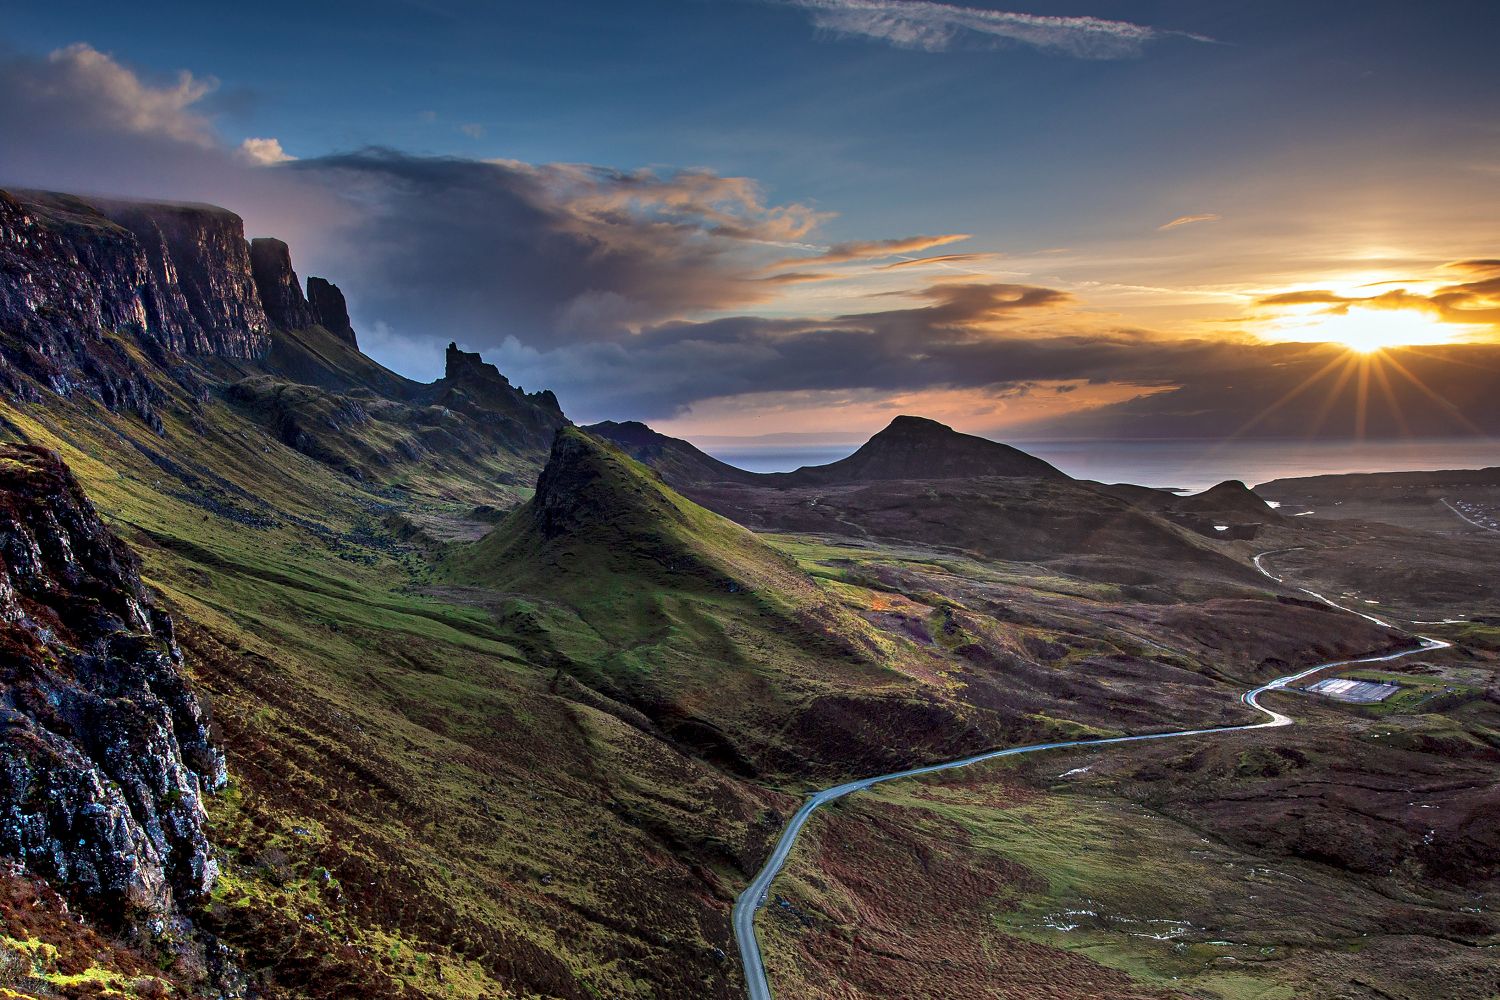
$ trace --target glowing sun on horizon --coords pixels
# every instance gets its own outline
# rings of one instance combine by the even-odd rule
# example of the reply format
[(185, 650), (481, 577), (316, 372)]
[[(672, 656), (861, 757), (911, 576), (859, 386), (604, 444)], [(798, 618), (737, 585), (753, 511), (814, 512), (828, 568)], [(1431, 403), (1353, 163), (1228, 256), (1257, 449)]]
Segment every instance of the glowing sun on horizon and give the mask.
[(1372, 309), (1353, 306), (1340, 313), (1323, 311), (1292, 313), (1268, 322), (1262, 333), (1268, 339), (1280, 341), (1339, 344), (1357, 353), (1370, 353), (1390, 348), (1449, 344), (1464, 340), (1465, 326), (1444, 322), (1425, 313), (1409, 309)]

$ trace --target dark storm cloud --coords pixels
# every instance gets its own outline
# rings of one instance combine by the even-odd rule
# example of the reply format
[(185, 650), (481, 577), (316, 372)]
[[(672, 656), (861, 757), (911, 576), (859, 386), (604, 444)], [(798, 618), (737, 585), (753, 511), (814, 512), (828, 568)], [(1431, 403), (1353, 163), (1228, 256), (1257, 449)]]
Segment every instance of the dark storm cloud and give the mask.
[[(1030, 332), (1069, 302), (1065, 293), (1033, 286), (949, 284), (927, 288), (925, 306), (842, 316), (826, 321), (748, 317), (664, 325), (616, 342), (577, 344), (543, 355), (510, 347), (501, 353), (506, 367), (554, 385), (582, 418), (635, 417), (650, 420), (681, 416), (701, 400), (767, 393), (824, 392), (905, 395), (934, 390), (972, 390), (999, 399), (1033, 391), (1042, 383), (1066, 392), (1082, 382), (1139, 386), (1141, 397), (1027, 426), (1027, 435), (1113, 438), (1384, 437), (1500, 434), (1500, 345), (1480, 344), (1390, 350), (1366, 357), (1335, 345), (1216, 339), (1166, 339), (1133, 329), (1049, 335)], [(1027, 319), (1026, 333), (1007, 325)]]
[(342, 222), (347, 205), (280, 172), (255, 167), (275, 140), (254, 140), (259, 144), (245, 150), (228, 147), (214, 130), (214, 117), (223, 109), (217, 80), (185, 71), (159, 79), (147, 78), (102, 52), (80, 42), (42, 56), (0, 50), (0, 185), (96, 194), (224, 204), (243, 215), (252, 232), (282, 235), (307, 254), (315, 254), (321, 234)]
[(46, 55), (0, 54), (0, 184), (221, 204), (244, 215), (249, 232), (286, 238), (299, 269), (334, 276), (349, 293), (356, 322), (393, 342), (439, 343), (448, 338), (487, 348), (510, 336), (530, 345), (606, 335), (701, 310), (741, 308), (765, 301), (782, 286), (818, 278), (807, 272), (766, 277), (765, 265), (800, 241), (825, 216), (801, 204), (768, 204), (753, 181), (703, 170), (631, 171), (592, 166), (411, 156), (381, 148), (295, 161), (274, 137), (254, 137), (232, 147), (216, 131), (218, 81), (186, 72), (153, 80), (84, 43)]

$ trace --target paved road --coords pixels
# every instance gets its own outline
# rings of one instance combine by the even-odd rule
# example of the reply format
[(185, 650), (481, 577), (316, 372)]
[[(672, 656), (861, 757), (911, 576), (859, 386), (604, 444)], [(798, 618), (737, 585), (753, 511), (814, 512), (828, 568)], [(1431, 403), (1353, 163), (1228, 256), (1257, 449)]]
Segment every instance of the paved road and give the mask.
[[(1293, 725), (1293, 720), (1287, 715), (1262, 706), (1258, 699), (1262, 694), (1285, 687), (1321, 671), (1339, 666), (1388, 661), (1452, 644), (1418, 635), (1420, 647), (1389, 654), (1319, 664), (1294, 674), (1281, 677), (1245, 693), (1240, 700), (1268, 717), (1265, 721), (1243, 725), (1206, 728), (1099, 739), (1047, 743), (991, 751), (958, 760), (862, 779), (823, 790), (810, 796), (786, 826), (772, 854), (745, 891), (736, 900), (733, 910), (733, 928), (746, 977), (750, 1000), (771, 1000), (772, 996), (754, 926), (755, 913), (766, 903), (772, 883), (785, 863), (807, 821), (816, 810), (830, 802), (881, 783), (969, 766), (998, 758), (1049, 750), (1104, 747), (1116, 744), (1217, 734)], [(1256, 567), (1267, 576), (1276, 580), (1260, 561), (1266, 553), (1255, 558)]]
[[(1298, 590), (1333, 608), (1358, 616), (1384, 628), (1392, 629), (1397, 628), (1389, 622), (1370, 614), (1338, 603), (1317, 592), (1307, 588), (1297, 587)], [(1262, 561), (1269, 556), (1287, 552), (1300, 551), (1302, 547), (1294, 547), (1265, 552), (1255, 556), (1253, 560), (1255, 568), (1263, 575), (1277, 583), (1285, 583), (1282, 577), (1274, 575)]]

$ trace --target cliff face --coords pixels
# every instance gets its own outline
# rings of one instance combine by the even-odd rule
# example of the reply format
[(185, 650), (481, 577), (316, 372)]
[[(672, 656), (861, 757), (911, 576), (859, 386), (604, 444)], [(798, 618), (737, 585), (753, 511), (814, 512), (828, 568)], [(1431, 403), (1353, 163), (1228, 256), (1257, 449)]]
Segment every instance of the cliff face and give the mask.
[(285, 330), (299, 330), (315, 324), (316, 317), (302, 291), (300, 283), (291, 263), (290, 251), (286, 243), (278, 239), (261, 237), (251, 241), (250, 258), (253, 278), (269, 323), (274, 327)]
[(135, 338), (148, 355), (164, 359), (168, 353), (260, 358), (269, 347), (266, 315), (252, 278), (249, 249), (238, 216), (211, 207), (94, 201), (58, 194), (0, 192), (0, 388), (19, 398), (38, 399), (37, 386), (64, 396), (88, 394), (112, 409), (134, 410), (150, 424), (160, 426), (153, 410), (161, 395), (116, 333)]
[(338, 286), (320, 277), (310, 276), (307, 280), (307, 300), (316, 323), (352, 347), (358, 348), (355, 332), (352, 327), (345, 298)]
[(186, 683), (170, 617), (153, 605), (139, 578), (135, 555), (102, 524), (72, 474), (55, 454), (39, 447), (0, 445), (0, 851), (66, 891), (75, 905), (113, 929), (154, 937), (178, 922), (183, 907), (205, 899), (218, 873), (204, 830), (203, 795), (224, 785), (224, 759), (212, 744), (203, 710)]
[(154, 408), (161, 394), (127, 351), (102, 332), (111, 329), (146, 329), (161, 316), (146, 255), (133, 236), (82, 204), (39, 208), (0, 191), (0, 388), (15, 397), (39, 401), (39, 386), (63, 396), (89, 394), (112, 409), (133, 411), (153, 426), (160, 426)]
[(166, 302), (158, 328), (146, 332), (158, 334), (164, 346), (181, 353), (250, 358), (262, 356), (269, 346), (267, 317), (256, 290), (242, 220), (231, 212), (210, 206), (98, 200), (95, 204), (102, 215), (134, 235), (146, 254), (157, 286), (148, 296)]

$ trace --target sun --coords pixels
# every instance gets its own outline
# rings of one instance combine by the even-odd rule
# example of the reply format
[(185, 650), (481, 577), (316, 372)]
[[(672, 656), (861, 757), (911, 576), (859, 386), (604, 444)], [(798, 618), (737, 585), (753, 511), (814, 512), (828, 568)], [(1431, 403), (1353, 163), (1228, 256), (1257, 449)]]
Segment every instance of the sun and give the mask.
[(1267, 339), (1295, 342), (1336, 343), (1358, 353), (1370, 353), (1390, 348), (1450, 344), (1463, 339), (1463, 326), (1443, 322), (1427, 314), (1409, 309), (1374, 309), (1351, 306), (1341, 313), (1331, 313), (1323, 310), (1285, 315), (1269, 322), (1263, 332)]

